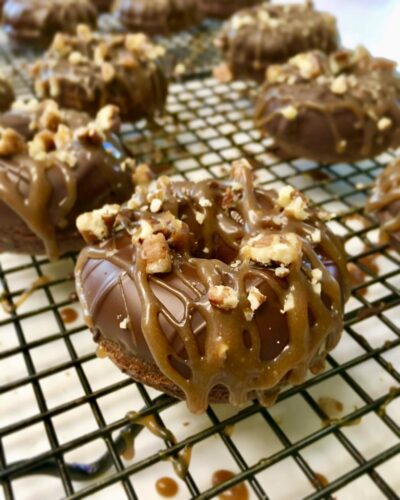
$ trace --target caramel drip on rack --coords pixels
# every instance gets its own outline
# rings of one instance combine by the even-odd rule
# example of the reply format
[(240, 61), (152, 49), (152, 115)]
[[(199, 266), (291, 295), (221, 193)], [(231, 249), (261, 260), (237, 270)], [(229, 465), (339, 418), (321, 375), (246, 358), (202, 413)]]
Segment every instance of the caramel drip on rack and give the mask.
[[(318, 218), (316, 211), (311, 210), (309, 219), (303, 221), (288, 217), (283, 226), (276, 225), (272, 218), (279, 213), (276, 193), (254, 187), (250, 168), (236, 167), (235, 181), (241, 186), (241, 195), (231, 210), (221, 207), (221, 198), (229, 189), (229, 185), (215, 181), (171, 184), (169, 197), (164, 203), (173, 214), (184, 218), (196, 235), (197, 243), (214, 250), (216, 241), (220, 241), (233, 257), (221, 261), (215, 251), (208, 256), (199, 248), (189, 247), (185, 251), (173, 253), (173, 268), (171, 274), (191, 292), (185, 294), (172, 283), (168, 283), (159, 275), (146, 274), (146, 264), (139, 247), (134, 248), (133, 261), (123, 258), (118, 251), (110, 251), (114, 240), (98, 247), (88, 247), (81, 254), (76, 267), (77, 288), (84, 310), (88, 325), (93, 328), (104, 299), (113, 288), (120, 286), (118, 276), (109, 277), (104, 290), (98, 290), (97, 298), (89, 304), (85, 296), (85, 283), (93, 271), (85, 272), (85, 264), (90, 260), (99, 262), (105, 259), (121, 270), (119, 274), (134, 282), (140, 299), (141, 309), (141, 329), (154, 361), (162, 373), (184, 392), (191, 412), (202, 412), (207, 408), (209, 392), (216, 386), (224, 386), (229, 392), (230, 402), (239, 406), (247, 401), (249, 393), (255, 394), (263, 404), (271, 404), (277, 396), (279, 385), (286, 383), (297, 384), (303, 381), (309, 368), (313, 371), (320, 370), (326, 353), (336, 345), (342, 329), (343, 302), (348, 293), (347, 275), (345, 257), (341, 243)], [(289, 296), (293, 301), (293, 307), (286, 311), (270, 310), (273, 316), (281, 314), (289, 335), (289, 343), (275, 359), (264, 361), (261, 356), (261, 333), (254, 320), (245, 319), (249, 283), (258, 283), (259, 288), (267, 290), (267, 304), (276, 300), (282, 309)], [(260, 234), (274, 235), (297, 234), (302, 249), (298, 259), (291, 264), (288, 275), (284, 280), (278, 278), (272, 270), (246, 260), (234, 263), (246, 238)], [(228, 285), (236, 290), (239, 300), (238, 306), (228, 312), (212, 306), (207, 298), (207, 290), (217, 285)], [(183, 318), (176, 318), (154, 293), (155, 285), (162, 288), (181, 302), (183, 307)], [(205, 210), (206, 217), (202, 226), (193, 222), (193, 210), (204, 197), (212, 202)], [(199, 315), (206, 324), (204, 345), (200, 346), (193, 325), (194, 315)], [(309, 274), (314, 268), (321, 271), (321, 294), (315, 293)], [(181, 346), (179, 352), (169, 340), (165, 331), (165, 324), (175, 331)], [(318, 245), (312, 244), (308, 235), (317, 229), (321, 232)], [(338, 279), (332, 275), (325, 262), (334, 263), (340, 275)], [(144, 214), (140, 212), (131, 216), (140, 220)], [(194, 278), (188, 275), (187, 265), (191, 268)], [(251, 341), (244, 342), (244, 332)]]
[(13, 304), (4, 296), (0, 296), (0, 304), (5, 312), (9, 314), (15, 311), (25, 303), (28, 299), (35, 291), (39, 287), (46, 284), (50, 281), (50, 278), (46, 276), (41, 276), (34, 280), (31, 284), (20, 296)]
[[(366, 207), (369, 212), (381, 212), (385, 210), (390, 211), (391, 206), (395, 203), (400, 201), (400, 161), (398, 160), (387, 167), (378, 178), (372, 195)], [(393, 209), (391, 218), (381, 224), (381, 230), (384, 236), (387, 236), (400, 230), (400, 210), (397, 211), (397, 215)]]

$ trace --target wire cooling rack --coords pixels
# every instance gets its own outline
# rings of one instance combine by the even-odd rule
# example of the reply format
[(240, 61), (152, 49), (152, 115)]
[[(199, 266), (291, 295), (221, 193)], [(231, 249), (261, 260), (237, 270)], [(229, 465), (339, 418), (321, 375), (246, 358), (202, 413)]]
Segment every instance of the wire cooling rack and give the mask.
[[(252, 403), (240, 410), (227, 406), (212, 405), (202, 417), (189, 415), (185, 404), (131, 381), (106, 359), (99, 359), (74, 294), (73, 271), (76, 257), (72, 254), (53, 264), (44, 258), (0, 254), (0, 282), (6, 304), (16, 304), (31, 283), (43, 276), (47, 278), (15, 312), (0, 314), (0, 499), (85, 498), (159, 498), (154, 486), (158, 477), (171, 476), (180, 484), (176, 499), (211, 499), (244, 481), (250, 498), (291, 499), (309, 498), (363, 499), (398, 498), (400, 491), (400, 256), (379, 241), (376, 221), (362, 212), (369, 189), (377, 175), (396, 153), (385, 153), (377, 158), (353, 164), (322, 166), (303, 160), (281, 161), (271, 153), (269, 141), (262, 139), (251, 123), (253, 86), (242, 83), (221, 84), (209, 77), (192, 79), (188, 76), (184, 82), (172, 84), (167, 115), (158, 128), (148, 129), (144, 123), (124, 126), (123, 139), (139, 160), (152, 163), (158, 172), (180, 179), (198, 180), (225, 175), (231, 161), (245, 156), (253, 163), (259, 183), (276, 189), (288, 183), (302, 190), (318, 205), (338, 214), (329, 224), (333, 230), (345, 238), (356, 283), (347, 306), (345, 328), (341, 343), (329, 356), (326, 371), (299, 387), (286, 390), (271, 410)], [(160, 439), (141, 427), (131, 425), (126, 412), (140, 410), (142, 415), (154, 415), (159, 426), (169, 429), (177, 439)], [(12, 71), (18, 94), (30, 94), (23, 59), (12, 58), (4, 49), (0, 56), (0, 66)], [(189, 470), (183, 481), (174, 476), (171, 460), (188, 447), (193, 450)], [(121, 457), (127, 431), (137, 435), (133, 460)], [(210, 478), (217, 469), (228, 469), (236, 475), (224, 484), (213, 487)], [(71, 323), (64, 320), (72, 308), (78, 317)]]

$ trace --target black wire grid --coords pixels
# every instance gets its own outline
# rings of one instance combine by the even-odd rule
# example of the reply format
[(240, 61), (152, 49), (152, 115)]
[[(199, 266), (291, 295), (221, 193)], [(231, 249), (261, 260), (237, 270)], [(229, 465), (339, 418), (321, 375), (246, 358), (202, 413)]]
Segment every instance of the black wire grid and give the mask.
[[(81, 318), (69, 325), (61, 317), (65, 306), (80, 311), (73, 292), (73, 267), (77, 256), (71, 255), (54, 264), (43, 258), (0, 255), (0, 279), (4, 298), (12, 305), (38, 276), (49, 276), (49, 281), (39, 287), (23, 306), (10, 314), (0, 313), (0, 499), (57, 497), (82, 498), (95, 494), (120, 498), (157, 498), (153, 485), (162, 467), (173, 477), (172, 465), (164, 464), (188, 447), (192, 447), (192, 464), (180, 487), (182, 498), (210, 499), (245, 480), (252, 498), (399, 498), (400, 488), (400, 321), (400, 256), (386, 245), (379, 244), (377, 221), (362, 212), (370, 188), (379, 171), (396, 155), (392, 152), (355, 164), (321, 166), (306, 160), (281, 161), (271, 153), (270, 144), (253, 128), (251, 97), (253, 86), (239, 82), (220, 84), (205, 73), (205, 65), (195, 64), (189, 68), (200, 71), (171, 86), (167, 115), (156, 128), (148, 129), (144, 123), (124, 126), (122, 137), (138, 160), (152, 163), (157, 171), (181, 179), (197, 180), (226, 175), (231, 161), (245, 156), (253, 163), (259, 182), (272, 188), (290, 184), (300, 189), (318, 205), (338, 214), (330, 223), (333, 230), (345, 237), (353, 269), (359, 279), (347, 307), (343, 343), (329, 356), (327, 370), (299, 387), (286, 390), (274, 407), (268, 410), (254, 403), (239, 411), (227, 406), (211, 406), (204, 416), (194, 417), (187, 413), (184, 404), (131, 381), (108, 361), (96, 358), (95, 347)], [(177, 439), (163, 441), (123, 417), (128, 410), (141, 410), (141, 415), (154, 415), (159, 425), (172, 429)], [(18, 94), (30, 94), (24, 61), (13, 57), (3, 47), (0, 64), (11, 70)], [(230, 482), (211, 488), (211, 474), (221, 468), (229, 468), (238, 474)], [(128, 461), (122, 458), (127, 433), (137, 435), (136, 458)], [(334, 398), (344, 405), (332, 419), (323, 398)], [(191, 61), (201, 60), (200, 50)]]

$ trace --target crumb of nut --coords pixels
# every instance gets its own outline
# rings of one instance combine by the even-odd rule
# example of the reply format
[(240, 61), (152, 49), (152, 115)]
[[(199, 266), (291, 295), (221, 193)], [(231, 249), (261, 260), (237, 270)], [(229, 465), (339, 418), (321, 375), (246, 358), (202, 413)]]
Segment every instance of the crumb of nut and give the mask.
[(78, 128), (74, 133), (74, 136), (77, 140), (86, 142), (91, 143), (96, 145), (101, 144), (104, 140), (104, 136), (102, 132), (92, 123), (91, 123), (86, 126)]
[(172, 261), (169, 246), (165, 236), (161, 233), (156, 233), (143, 240), (142, 247), (142, 257), (145, 261), (146, 265), (146, 273), (148, 274), (169, 273), (172, 268)]
[(208, 298), (211, 305), (217, 308), (224, 310), (232, 310), (236, 308), (239, 304), (239, 300), (238, 293), (232, 288), (228, 286), (219, 285), (213, 286), (208, 290)]
[(185, 73), (186, 69), (185, 65), (181, 63), (180, 63), (176, 65), (174, 69), (174, 74), (177, 76), (181, 76)]
[(311, 241), (314, 243), (320, 243), (321, 241), (321, 237), (322, 235), (321, 230), (317, 229), (316, 229), (312, 231), (310, 237), (311, 235)]
[(54, 139), (54, 135), (51, 131), (45, 130), (35, 135), (33, 139), (28, 144), (28, 152), (30, 157), (38, 161), (41, 161), (47, 158), (48, 153), (55, 150), (56, 147)]
[(79, 215), (76, 221), (76, 226), (87, 244), (92, 244), (100, 242), (109, 237), (116, 218), (120, 210), (120, 206), (116, 204), (112, 205), (106, 205), (100, 209), (99, 209)]
[(288, 105), (280, 110), (280, 112), (286, 119), (290, 121), (294, 121), (297, 117), (298, 116), (298, 112), (296, 108), (292, 105)]
[(60, 161), (66, 164), (71, 168), (75, 167), (77, 164), (78, 159), (77, 158), (75, 154), (71, 151), (60, 150), (55, 152), (55, 157)]
[(70, 51), (71, 50), (66, 38), (64, 34), (60, 33), (57, 33), (54, 38), (51, 46), (51, 50), (56, 52), (62, 56), (66, 56)]
[(36, 112), (39, 108), (39, 102), (36, 98), (32, 98), (28, 100), (20, 99), (18, 99), (12, 103), (11, 108), (13, 110), (19, 110), (29, 112)]
[(234, 30), (239, 30), (243, 27), (251, 25), (253, 25), (257, 22), (254, 20), (252, 16), (246, 15), (240, 13), (232, 17), (231, 21), (231, 25)]
[(297, 67), (300, 73), (301, 77), (308, 80), (313, 79), (317, 77), (321, 74), (321, 67), (320, 62), (318, 58), (315, 54), (311, 53), (302, 53), (304, 54), (299, 54), (293, 57), (288, 62), (293, 66)]
[(54, 142), (57, 149), (66, 147), (71, 144), (71, 143), (73, 136), (72, 130), (64, 124), (60, 124), (57, 129), (57, 131), (55, 135), (54, 136)]
[(56, 102), (48, 99), (45, 103), (42, 114), (40, 115), (38, 120), (39, 128), (44, 129), (48, 129), (52, 131), (56, 131), (61, 121), (61, 116), (59, 108)]
[(129, 321), (128, 317), (125, 317), (119, 324), (119, 328), (125, 330), (127, 330), (128, 329)]
[(201, 197), (199, 201), (199, 205), (204, 208), (211, 207), (212, 205), (212, 201), (204, 197)]
[(391, 119), (386, 117), (382, 117), (378, 122), (378, 124), (377, 125), (379, 130), (382, 131), (389, 129), (392, 125), (392, 121)]
[(250, 308), (254, 313), (267, 299), (267, 297), (263, 294), (260, 291), (257, 287), (252, 286), (249, 290), (247, 298), (250, 304)]
[(23, 152), (26, 146), (24, 138), (15, 130), (10, 128), (5, 128), (7, 129), (0, 128), (0, 157), (6, 157)]
[(294, 295), (291, 288), (291, 291), (286, 295), (284, 303), (283, 309), (280, 310), (281, 314), (284, 314), (294, 309), (295, 308), (295, 304)]
[(107, 56), (109, 49), (108, 44), (104, 42), (98, 44), (95, 48), (94, 52), (94, 56), (93, 56), (95, 64), (100, 65), (104, 62)]
[(103, 81), (108, 82), (112, 81), (114, 78), (116, 73), (114, 67), (111, 63), (107, 62), (103, 62), (101, 66), (101, 74)]
[(233, 79), (233, 75), (231, 70), (227, 64), (223, 63), (213, 69), (213, 77), (221, 83), (228, 83), (232, 81)]
[(320, 295), (322, 290), (321, 279), (322, 281), (323, 274), (321, 270), (317, 268), (313, 269), (312, 268), (311, 275), (312, 279), (311, 282), (313, 289), (316, 294)]
[(46, 83), (40, 80), (36, 80), (34, 86), (36, 95), (40, 98), (43, 98), (46, 92), (47, 87)]
[(284, 186), (279, 190), (278, 194), (278, 198), (277, 202), (280, 207), (285, 208), (291, 203), (293, 199), (292, 195), (295, 193), (295, 189), (291, 186)]
[(125, 37), (125, 48), (131, 52), (135, 52), (140, 49), (146, 44), (149, 42), (147, 36), (142, 33), (138, 33), (136, 34), (127, 34)]
[(77, 51), (74, 51), (70, 53), (68, 59), (69, 63), (76, 65), (82, 64), (87, 61), (87, 59), (81, 52)]
[(153, 213), (157, 213), (161, 210), (163, 202), (159, 199), (158, 198), (154, 198), (150, 203), (150, 211)]
[(77, 32), (78, 37), (82, 39), (87, 42), (90, 42), (92, 39), (93, 34), (92, 33), (91, 28), (87, 25), (83, 24), (79, 24), (77, 27), (76, 34)]
[(346, 75), (338, 75), (333, 81), (330, 86), (330, 88), (331, 92), (336, 93), (334, 94), (342, 95), (346, 93), (348, 89), (348, 87)]
[(149, 185), (153, 178), (153, 175), (149, 165), (143, 163), (143, 164), (138, 165), (135, 169), (132, 175), (132, 178), (135, 185), (142, 185), (144, 186)]
[(288, 276), (290, 272), (291, 271), (287, 268), (281, 265), (281, 266), (276, 268), (275, 271), (275, 276), (279, 278), (284, 278)]
[(55, 77), (51, 77), (49, 80), (49, 88), (50, 96), (54, 98), (59, 96), (61, 92), (60, 84), (59, 80)]
[(102, 131), (118, 131), (120, 124), (120, 111), (118, 107), (110, 104), (111, 105), (107, 105), (100, 109), (96, 116), (95, 123), (97, 128)]
[(247, 241), (241, 249), (241, 254), (243, 258), (248, 259), (263, 265), (268, 265), (275, 261), (286, 266), (300, 260), (302, 253), (302, 242), (298, 235), (294, 233), (287, 233), (285, 234), (262, 234)]
[(153, 226), (147, 221), (145, 220), (141, 220), (137, 228), (135, 228), (135, 229), (131, 235), (131, 240), (133, 244), (141, 243), (142, 242), (154, 234)]
[(347, 147), (347, 141), (345, 140), (340, 140), (337, 144), (336, 149), (339, 154), (344, 153), (346, 151)]
[(298, 220), (306, 220), (309, 216), (307, 210), (307, 202), (295, 189), (290, 186), (284, 186), (279, 192), (278, 198), (277, 202), (280, 207), (284, 208), (285, 214), (293, 217)]
[(320, 210), (317, 215), (320, 220), (324, 222), (327, 222), (331, 220), (336, 217), (336, 214), (334, 213), (330, 213), (324, 210)]
[(267, 68), (266, 73), (266, 78), (268, 82), (269, 83), (273, 84), (278, 83), (282, 83), (284, 82), (286, 78), (286, 74), (285, 73), (280, 65), (271, 65)]
[(201, 225), (204, 224), (204, 223), (206, 216), (204, 213), (197, 211), (195, 211), (195, 218), (197, 222)]

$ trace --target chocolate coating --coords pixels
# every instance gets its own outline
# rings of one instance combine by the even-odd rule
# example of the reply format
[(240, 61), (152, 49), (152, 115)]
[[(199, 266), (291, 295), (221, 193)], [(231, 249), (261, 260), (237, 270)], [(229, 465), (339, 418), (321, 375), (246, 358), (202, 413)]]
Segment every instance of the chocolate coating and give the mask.
[(337, 48), (338, 38), (335, 18), (327, 13), (314, 10), (312, 4), (307, 3), (302, 5), (291, 4), (283, 5), (265, 4), (240, 11), (227, 21), (216, 41), (229, 70), (233, 78), (246, 79), (254, 79), (258, 81), (263, 81), (265, 77), (265, 72), (269, 65), (284, 62), (290, 57), (301, 52), (313, 49), (318, 49), (325, 52), (331, 52)]
[(78, 28), (76, 36), (58, 34), (44, 57), (32, 66), (36, 92), (39, 97), (52, 97), (64, 107), (85, 111), (93, 116), (105, 104), (114, 104), (120, 108), (122, 117), (130, 121), (134, 121), (144, 118), (152, 119), (155, 115), (163, 112), (168, 90), (167, 80), (161, 67), (160, 58), (164, 53), (164, 48), (152, 44), (144, 34), (126, 35), (103, 35), (91, 32), (87, 27), (82, 26)]
[(12, 87), (9, 81), (2, 75), (0, 75), (0, 112), (8, 110), (15, 98), (15, 95)]
[(327, 163), (355, 161), (375, 156), (391, 147), (397, 147), (400, 143), (400, 89), (399, 80), (394, 72), (395, 64), (383, 59), (373, 58), (363, 47), (353, 51), (340, 51), (328, 56), (320, 52), (312, 52), (298, 55), (284, 65), (269, 67), (267, 80), (260, 92), (256, 105), (255, 124), (261, 131), (270, 135), (281, 149), (294, 157), (304, 157), (320, 162)]
[(91, 0), (99, 12), (105, 12), (109, 11), (113, 3), (113, 0)]
[(239, 10), (248, 7), (254, 6), (260, 4), (262, 0), (200, 0), (200, 9), (205, 16), (210, 17), (221, 19), (224, 19), (229, 17)]
[[(0, 139), (0, 251), (8, 251), (33, 254), (47, 253), (50, 258), (55, 259), (61, 254), (82, 248), (83, 241), (75, 227), (75, 219), (81, 213), (101, 206), (106, 203), (126, 200), (132, 192), (130, 172), (121, 170), (121, 163), (126, 157), (123, 147), (106, 123), (102, 129), (86, 115), (77, 112), (59, 111), (55, 102), (37, 103), (37, 110), (33, 110), (33, 103), (29, 104), (24, 122), (22, 109), (12, 111), (5, 116), (10, 124), (10, 118), (17, 118), (17, 129), (22, 135), (10, 128), (1, 128)], [(55, 127), (56, 132), (52, 132), (43, 120), (38, 122), (35, 118), (45, 118), (47, 112), (48, 125)], [(32, 138), (32, 129), (35, 134)]]
[[(288, 188), (279, 193), (254, 186), (250, 166), (244, 161), (234, 164), (231, 181), (214, 181), (171, 183), (161, 180), (147, 191), (141, 186), (134, 197), (121, 209), (114, 226), (122, 229), (112, 231), (110, 237), (83, 250), (76, 266), (77, 291), (89, 326), (99, 342), (116, 364), (137, 380), (179, 397), (185, 397), (192, 412), (204, 411), (209, 401), (229, 402), (240, 405), (255, 396), (265, 404), (271, 404), (286, 383), (298, 384), (305, 379), (308, 369), (315, 373), (321, 370), (327, 353), (336, 346), (341, 334), (343, 308), (349, 294), (345, 255), (341, 241), (332, 234), (321, 219), (324, 215), (309, 207), (301, 194)], [(269, 260), (260, 254), (247, 253), (252, 245), (275, 256)], [(93, 242), (90, 227), (80, 226), (82, 234)], [(162, 200), (162, 206), (150, 202), (150, 212), (144, 207), (155, 196)], [(227, 300), (212, 295), (222, 288), (228, 295)], [(169, 249), (156, 245), (164, 241)]]
[(400, 161), (398, 158), (386, 168), (379, 176), (377, 180), (370, 199), (366, 207), (367, 211), (376, 215), (381, 223), (381, 237), (384, 242), (390, 241), (393, 246), (400, 254)]
[(3, 10), (3, 21), (5, 31), (13, 42), (28, 46), (48, 46), (56, 32), (73, 33), (78, 25), (82, 23), (92, 26), (96, 26), (97, 15), (97, 11), (91, 0), (6, 0)]
[(137, 31), (144, 32), (150, 35), (165, 34), (183, 30), (198, 24), (201, 20), (200, 12), (198, 6), (198, 0), (117, 0), (113, 8), (113, 10), (125, 28), (134, 32)]

